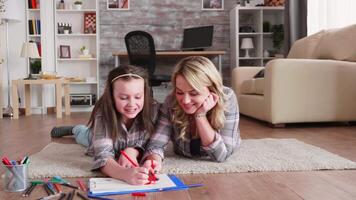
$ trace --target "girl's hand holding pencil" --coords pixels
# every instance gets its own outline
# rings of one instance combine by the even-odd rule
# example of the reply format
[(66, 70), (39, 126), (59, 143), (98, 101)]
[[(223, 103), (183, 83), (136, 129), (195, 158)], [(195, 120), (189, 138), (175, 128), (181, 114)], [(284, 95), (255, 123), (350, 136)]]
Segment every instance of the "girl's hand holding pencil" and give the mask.
[(149, 176), (149, 169), (145, 167), (139, 167), (139, 166), (125, 151), (121, 151), (121, 153), (120, 157), (123, 157), (123, 159), (127, 159), (128, 163), (129, 161), (133, 167), (131, 168), (126, 169), (127, 171), (124, 178), (126, 182), (127, 182), (130, 184), (137, 185), (141, 185), (146, 184), (150, 181), (148, 180)]
[[(118, 160), (118, 164), (126, 168), (131, 168), (136, 167), (138, 166), (138, 162), (136, 158), (137, 158), (139, 152), (136, 149), (132, 148), (129, 147), (122, 151), (121, 150), (121, 154)], [(124, 153), (124, 154), (122, 153), (123, 151)]]
[(156, 159), (152, 157), (148, 157), (145, 161), (143, 165), (145, 167), (154, 172), (154, 174), (156, 174), (160, 172), (162, 168), (162, 161), (161, 163), (160, 159)]
[(126, 168), (124, 172), (124, 180), (128, 183), (134, 185), (143, 185), (148, 183), (149, 182), (148, 177), (149, 179), (149, 171), (147, 168), (143, 167), (137, 167), (133, 168)]

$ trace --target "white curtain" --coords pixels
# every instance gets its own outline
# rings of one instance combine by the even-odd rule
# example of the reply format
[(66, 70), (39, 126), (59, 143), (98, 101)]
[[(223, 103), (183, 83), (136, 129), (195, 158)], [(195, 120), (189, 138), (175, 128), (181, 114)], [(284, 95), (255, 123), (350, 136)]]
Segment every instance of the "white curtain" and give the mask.
[(353, 24), (356, 24), (356, 0), (308, 0), (308, 14), (307, 18), (308, 28), (308, 35), (315, 33), (323, 29), (337, 28)]

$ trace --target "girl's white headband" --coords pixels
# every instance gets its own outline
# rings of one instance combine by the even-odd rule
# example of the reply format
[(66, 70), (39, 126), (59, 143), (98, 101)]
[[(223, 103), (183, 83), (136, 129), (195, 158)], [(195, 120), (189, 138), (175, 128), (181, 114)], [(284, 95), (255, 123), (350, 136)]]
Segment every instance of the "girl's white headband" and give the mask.
[(142, 77), (136, 74), (129, 73), (127, 74), (123, 74), (118, 76), (113, 79), (112, 79), (111, 83), (112, 83), (116, 80), (122, 77), (132, 76), (135, 77), (143, 79)]

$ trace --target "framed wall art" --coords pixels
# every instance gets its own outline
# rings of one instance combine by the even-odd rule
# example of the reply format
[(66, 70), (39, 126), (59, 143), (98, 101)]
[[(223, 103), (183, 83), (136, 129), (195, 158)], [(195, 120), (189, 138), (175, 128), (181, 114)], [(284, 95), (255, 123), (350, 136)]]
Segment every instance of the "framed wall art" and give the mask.
[(224, 8), (224, 0), (202, 0), (202, 10), (223, 10)]
[(130, 0), (107, 0), (107, 9), (110, 10), (129, 10), (130, 8)]
[(96, 13), (94, 12), (85, 12), (84, 15), (84, 33), (87, 34), (95, 34), (96, 32)]
[(70, 46), (68, 45), (60, 45), (60, 58), (62, 58), (66, 59), (71, 58)]

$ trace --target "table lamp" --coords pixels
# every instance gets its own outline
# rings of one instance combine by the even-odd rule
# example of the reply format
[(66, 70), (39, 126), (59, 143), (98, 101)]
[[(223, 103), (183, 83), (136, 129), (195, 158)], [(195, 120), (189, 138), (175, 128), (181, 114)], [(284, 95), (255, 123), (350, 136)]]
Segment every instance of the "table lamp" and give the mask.
[[(22, 46), (21, 57), (28, 58), (40, 58), (38, 49), (36, 43), (32, 42), (24, 42)], [(32, 76), (31, 71), (30, 69), (29, 72), (29, 76), (25, 79), (35, 79)]]
[(247, 50), (246, 51), (245, 56), (243, 57), (248, 58), (250, 57), (249, 53), (249, 49), (253, 49), (254, 47), (253, 43), (252, 38), (243, 38), (241, 44), (241, 49)]
[(19, 9), (23, 3), (22, 1), (18, 0), (8, 0), (4, 2), (3, 3), (3, 7), (0, 13), (0, 20), (1, 24), (5, 24), (6, 40), (5, 39), (6, 56), (6, 60), (7, 80), (8, 100), (8, 105), (5, 109), (3, 113), (4, 118), (5, 117), (13, 117), (13, 110), (10, 104), (10, 90), (11, 92), (10, 85), (10, 81), (9, 60), (9, 46), (9, 33), (8, 35), (9, 29), (9, 24), (19, 22), (21, 21), (21, 13)]

